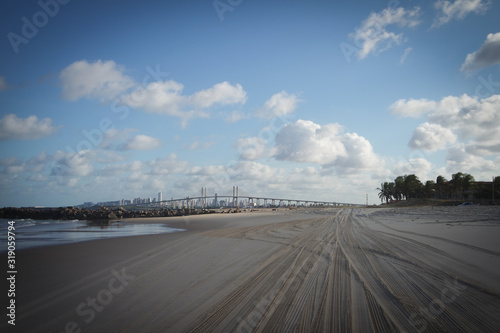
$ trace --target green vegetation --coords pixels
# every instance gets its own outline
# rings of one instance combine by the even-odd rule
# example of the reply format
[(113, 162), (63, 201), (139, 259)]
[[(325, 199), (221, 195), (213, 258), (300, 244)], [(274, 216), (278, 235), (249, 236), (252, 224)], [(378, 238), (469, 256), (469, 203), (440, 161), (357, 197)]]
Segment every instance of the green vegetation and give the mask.
[(385, 182), (376, 190), (380, 191), (378, 195), (382, 202), (388, 202), (413, 199), (425, 199), (458, 200), (491, 199), (493, 195), (493, 187), (495, 199), (500, 199), (500, 176), (495, 177), (494, 182), (477, 182), (472, 175), (465, 173), (459, 172), (453, 175), (449, 181), (441, 175), (436, 178), (436, 181), (428, 180), (423, 184), (415, 174), (400, 176), (395, 178), (394, 182)]

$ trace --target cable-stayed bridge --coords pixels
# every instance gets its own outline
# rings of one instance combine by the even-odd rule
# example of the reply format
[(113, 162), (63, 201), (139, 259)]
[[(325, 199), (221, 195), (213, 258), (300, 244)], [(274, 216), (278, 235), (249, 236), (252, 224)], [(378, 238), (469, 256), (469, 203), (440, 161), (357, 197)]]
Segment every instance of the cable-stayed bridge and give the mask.
[(334, 207), (343, 206), (362, 206), (359, 204), (345, 203), (329, 201), (303, 199), (283, 198), (261, 196), (239, 195), (239, 191), (238, 186), (233, 186), (233, 195), (214, 195), (208, 196), (206, 192), (206, 188), (202, 188), (200, 196), (187, 197), (158, 201), (147, 205), (154, 206), (172, 208), (217, 208), (221, 207), (228, 208), (277, 207), (300, 206), (330, 206)]

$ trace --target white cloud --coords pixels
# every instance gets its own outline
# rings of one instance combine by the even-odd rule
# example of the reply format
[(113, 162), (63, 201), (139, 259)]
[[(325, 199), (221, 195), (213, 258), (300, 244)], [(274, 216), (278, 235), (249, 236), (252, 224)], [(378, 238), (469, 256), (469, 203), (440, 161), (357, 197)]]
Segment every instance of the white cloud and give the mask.
[(340, 139), (340, 134), (343, 128), (338, 124), (332, 124), (321, 126), (310, 121), (303, 120), (299, 120), (294, 123), (286, 124), (276, 135), (276, 150), (275, 157), (279, 160), (325, 164), (333, 163), (339, 156), (346, 156), (345, 148)]
[(436, 105), (436, 102), (425, 99), (410, 99), (408, 100), (404, 99), (400, 99), (389, 106), (389, 110), (394, 114), (399, 115), (405, 117), (411, 117), (416, 118), (435, 109)]
[(397, 8), (387, 8), (378, 13), (371, 13), (367, 19), (363, 22), (361, 27), (354, 32), (351, 36), (355, 41), (361, 44), (361, 49), (358, 54), (358, 58), (362, 59), (366, 57), (370, 54), (378, 54), (389, 48), (394, 44), (401, 44), (404, 40), (402, 32), (398, 34), (387, 30), (388, 26), (396, 24), (401, 27), (414, 27), (421, 23), (418, 19), (420, 15), (420, 7), (415, 7), (411, 10), (407, 10), (401, 7)]
[(251, 137), (247, 138), (243, 138), (238, 140), (235, 145), (240, 155), (240, 159), (247, 160), (254, 160), (262, 158), (268, 157), (272, 154), (271, 149), (268, 148), (267, 141), (261, 138), (257, 137)]
[(472, 53), (468, 54), (464, 62), (461, 67), (461, 71), (470, 71), (490, 66), (495, 64), (500, 63), (500, 32), (494, 34), (492, 33), (488, 34), (486, 40), (480, 47), (478, 50)]
[(446, 127), (454, 127), (459, 126), (463, 124), (463, 120), (462, 116), (466, 110), (472, 108), (476, 105), (478, 101), (477, 97), (471, 97), (466, 94), (461, 95), (463, 96), (448, 96), (444, 98), (440, 101), (436, 102), (436, 106), (434, 110), (428, 115), (430, 121), (438, 123)]
[(61, 72), (60, 77), (62, 85), (62, 96), (66, 99), (73, 101), (77, 100), (83, 97), (100, 99), (102, 101), (108, 101), (112, 100), (123, 93), (128, 89), (136, 85), (131, 78), (123, 74), (123, 69), (116, 65), (114, 61), (108, 61), (104, 62), (100, 60), (90, 64), (87, 60), (82, 60), (73, 63), (67, 67)]
[(246, 100), (246, 93), (240, 84), (233, 85), (227, 82), (223, 82), (215, 85), (211, 88), (198, 92), (192, 95), (182, 95), (183, 85), (173, 80), (168, 81), (153, 82), (144, 87), (140, 87), (133, 93), (121, 96), (121, 101), (131, 107), (154, 113), (180, 117), (182, 121), (182, 125), (185, 126), (188, 120), (195, 117), (208, 118), (210, 114), (204, 109), (217, 105), (245, 104)]
[(218, 175), (222, 174), (226, 171), (225, 170), (224, 166), (217, 165), (213, 166), (209, 166), (195, 166), (186, 172), (187, 175), (205, 175), (203, 176)]
[[(498, 156), (500, 152), (500, 101), (500, 95), (494, 95), (484, 99), (464, 94), (460, 96), (448, 96), (438, 101), (432, 101), (424, 100), (427, 105), (435, 107), (424, 108), (427, 113), (427, 121), (416, 128), (409, 142), (409, 148), (426, 151), (435, 151), (448, 148), (446, 166), (435, 171), (441, 173), (455, 173), (459, 171), (470, 173), (474, 175), (479, 179), (487, 179), (489, 173), (500, 173), (500, 168), (496, 162), (500, 160)], [(401, 107), (399, 114), (407, 113), (409, 115), (419, 114), (421, 112), (408, 110), (403, 107), (407, 104), (403, 102), (396, 104)]]
[(123, 143), (129, 141), (131, 134), (139, 131), (139, 130), (131, 128), (120, 129), (114, 128), (110, 128), (105, 134), (104, 132), (102, 143), (98, 146), (103, 149), (116, 150), (125, 150), (125, 144)]
[(55, 133), (59, 127), (52, 126), (52, 120), (49, 118), (40, 119), (36, 116), (32, 115), (26, 118), (20, 118), (14, 114), (8, 114), (0, 119), (0, 140), (19, 139), (25, 140), (38, 139), (49, 136)]
[(107, 158), (111, 158), (112, 161), (116, 161), (117, 157), (113, 155), (110, 155), (112, 150), (118, 151), (131, 150), (150, 150), (158, 148), (161, 146), (161, 140), (142, 134), (131, 137), (133, 133), (138, 132), (140, 130), (131, 128), (121, 129), (112, 128), (104, 134), (102, 142), (99, 147), (106, 150)]
[(231, 175), (231, 179), (238, 181), (257, 181), (261, 184), (265, 184), (271, 181), (274, 182), (282, 177), (283, 171), (277, 168), (274, 168), (268, 165), (260, 163), (253, 161), (240, 161), (225, 170)]
[(266, 101), (263, 107), (256, 112), (256, 115), (259, 117), (270, 119), (274, 117), (282, 116), (293, 113), (295, 110), (299, 101), (298, 97), (293, 94), (289, 94), (285, 91), (281, 91), (281, 92), (274, 94), (270, 99)]
[(82, 177), (90, 175), (94, 171), (94, 167), (97, 155), (96, 151), (87, 150), (83, 150), (78, 152), (69, 152), (57, 151), (54, 155), (53, 159), (57, 162), (52, 169), (51, 175), (60, 177), (58, 178), (64, 177), (64, 181), (68, 181), (68, 177)]
[(53, 161), (53, 157), (46, 152), (47, 151), (42, 151), (41, 153), (34, 157), (30, 159), (26, 162), (26, 167), (27, 171), (38, 173), (43, 171), (48, 163), (52, 161)]
[(8, 89), (9, 87), (5, 79), (5, 77), (1, 76), (0, 77), (0, 91), (2, 91)]
[(327, 168), (334, 167), (338, 173), (350, 173), (371, 168), (376, 168), (380, 162), (379, 158), (375, 154), (369, 141), (355, 133), (344, 133), (342, 127), (338, 124), (329, 124), (321, 126), (310, 121), (299, 120), (294, 123), (287, 124), (278, 132), (275, 139), (276, 143), (276, 150), (274, 155), (276, 159), (281, 160), (319, 164)]
[(99, 170), (98, 175), (101, 177), (118, 176), (126, 173), (143, 171), (144, 165), (143, 161), (132, 161), (132, 162), (109, 164), (108, 164)]
[[(391, 178), (394, 178), (401, 175), (409, 174), (413, 174), (417, 175), (422, 182), (424, 182), (429, 179), (433, 178), (434, 176), (432, 172), (433, 166), (431, 162), (424, 158), (414, 158), (404, 162), (397, 162), (393, 164), (394, 166), (392, 171)], [(430, 174), (432, 176), (429, 178)]]
[(410, 47), (406, 48), (403, 54), (400, 59), (400, 64), (403, 64), (406, 60), (412, 50), (412, 49), (413, 48)]
[(47, 182), (49, 180), (48, 177), (45, 176), (40, 174), (34, 174), (36, 175), (32, 175), (27, 178), (28, 180), (38, 182)]
[(246, 93), (240, 84), (232, 85), (229, 82), (225, 81), (215, 85), (211, 88), (204, 90), (198, 92), (186, 98), (188, 99), (187, 104), (195, 107), (204, 108), (208, 108), (215, 104), (226, 105), (239, 104), (243, 104), (247, 101)]
[(188, 166), (188, 162), (179, 160), (175, 153), (172, 153), (166, 157), (162, 157), (148, 162), (147, 164), (150, 168), (149, 174), (153, 175), (167, 175), (171, 174), (182, 173), (186, 171)]
[(427, 113), (427, 122), (416, 129), (409, 143), (410, 148), (433, 151), (443, 149), (449, 143), (453, 143), (457, 140), (471, 140), (468, 144), (469, 150), (485, 155), (498, 152), (498, 147), (500, 140), (500, 115), (498, 111), (500, 107), (500, 95), (494, 95), (484, 99), (473, 97), (464, 94), (460, 96), (447, 96), (439, 101), (435, 101), (423, 99), (419, 100), (398, 100), (388, 108), (395, 114), (413, 117)]
[(365, 138), (355, 133), (345, 133), (342, 138), (342, 141), (347, 152), (347, 156), (342, 156), (336, 161), (327, 166), (334, 166), (339, 174), (356, 174), (357, 172), (369, 170), (372, 172), (376, 172), (381, 167), (383, 163), (373, 151), (373, 148), (370, 142)]
[(417, 127), (414, 132), (413, 135), (408, 144), (410, 148), (415, 149), (420, 149), (426, 151), (435, 151), (443, 149), (449, 144), (456, 142), (456, 136), (450, 128), (445, 128), (438, 124), (433, 124), (426, 122)]
[(457, 19), (462, 19), (469, 14), (473, 12), (477, 14), (483, 14), (489, 9), (491, 2), (487, 0), (456, 0), (452, 2), (444, 0), (438, 0), (434, 5), (436, 10), (438, 11), (438, 15), (434, 21), (432, 27), (438, 27), (447, 23), (452, 20)]
[(130, 150), (150, 150), (155, 149), (161, 146), (161, 141), (158, 139), (145, 135), (138, 135), (133, 138), (126, 143), (125, 149)]
[(498, 110), (500, 107), (500, 95), (494, 95), (485, 99), (480, 100), (476, 97), (470, 97), (465, 94), (459, 97), (450, 96), (441, 100), (435, 111), (429, 114), (429, 121), (437, 123), (443, 126), (454, 130), (462, 140), (473, 139), (481, 143), (489, 143), (491, 144), (498, 143), (500, 139), (500, 117)]
[(458, 172), (466, 172), (472, 174), (478, 179), (490, 179), (491, 175), (500, 172), (500, 166), (493, 161), (467, 152), (464, 144), (458, 145), (449, 149), (446, 161), (446, 171), (450, 174)]
[[(244, 104), (247, 99), (246, 93), (240, 84), (233, 85), (226, 81), (218, 83), (207, 89), (196, 92), (191, 95), (182, 95), (184, 86), (180, 83), (173, 80), (152, 82), (146, 85), (140, 85), (124, 74), (124, 69), (111, 60), (104, 62), (100, 60), (93, 63), (83, 60), (72, 63), (59, 74), (62, 85), (62, 96), (66, 99), (74, 101), (84, 97), (91, 99), (98, 99), (104, 102), (114, 100), (121, 104), (148, 112), (173, 116), (181, 118), (181, 124), (184, 128), (190, 118), (207, 118), (211, 115), (205, 110), (216, 105), (222, 106), (238, 104)], [(130, 92), (132, 88), (136, 89)]]

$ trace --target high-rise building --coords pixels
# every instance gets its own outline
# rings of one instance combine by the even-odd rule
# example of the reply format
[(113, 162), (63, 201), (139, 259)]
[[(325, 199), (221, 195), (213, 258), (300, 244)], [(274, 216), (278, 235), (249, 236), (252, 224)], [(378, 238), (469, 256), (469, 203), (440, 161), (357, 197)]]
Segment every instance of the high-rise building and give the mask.
[(158, 202), (161, 202), (162, 200), (162, 192), (159, 192), (158, 195)]

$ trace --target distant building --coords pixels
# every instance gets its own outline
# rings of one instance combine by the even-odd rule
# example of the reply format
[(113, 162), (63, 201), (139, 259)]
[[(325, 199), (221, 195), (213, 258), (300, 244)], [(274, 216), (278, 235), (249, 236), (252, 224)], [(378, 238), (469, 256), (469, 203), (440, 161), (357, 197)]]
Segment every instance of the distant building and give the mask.
[(158, 200), (156, 201), (160, 202), (163, 201), (162, 196), (162, 192), (159, 192), (158, 195)]

